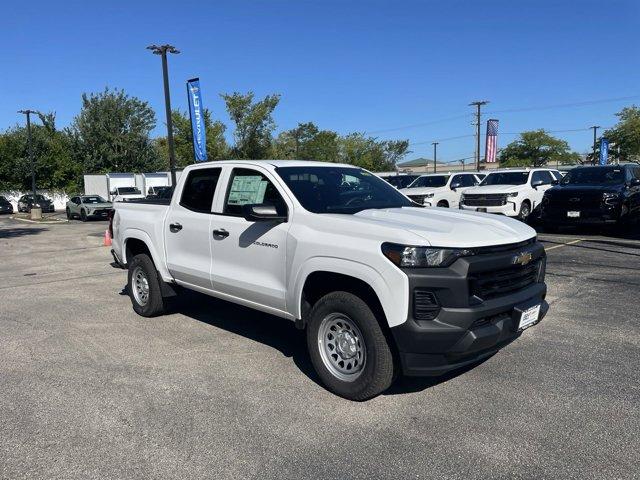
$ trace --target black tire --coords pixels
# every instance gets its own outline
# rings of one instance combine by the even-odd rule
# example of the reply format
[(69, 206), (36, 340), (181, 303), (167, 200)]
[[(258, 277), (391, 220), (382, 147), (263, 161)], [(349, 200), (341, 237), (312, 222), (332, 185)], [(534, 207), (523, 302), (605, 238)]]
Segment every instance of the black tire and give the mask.
[[(331, 391), (338, 395), (350, 400), (363, 401), (379, 395), (391, 385), (394, 379), (394, 358), (390, 347), (379, 323), (374, 313), (360, 297), (347, 292), (338, 291), (330, 293), (321, 298), (312, 308), (310, 312), (306, 331), (307, 345), (312, 363), (323, 384)], [(320, 340), (319, 333), (326, 321), (334, 315), (342, 316), (354, 324), (362, 337), (364, 357), (363, 365), (355, 378), (347, 381), (338, 377), (326, 364), (327, 360), (323, 360), (323, 347)]]
[(81, 209), (80, 217), (82, 222), (86, 222), (87, 220), (87, 215), (85, 210), (83, 209)]
[(71, 213), (69, 208), (67, 206), (66, 211), (66, 216), (69, 221), (72, 217)]
[[(150, 257), (145, 254), (138, 254), (129, 262), (128, 271), (128, 282), (127, 287), (134, 311), (138, 314), (145, 317), (152, 317), (160, 315), (165, 312), (165, 304), (160, 285), (160, 279), (154, 264)], [(134, 280), (134, 273), (138, 273), (138, 268), (142, 272), (147, 281), (148, 289), (148, 295), (145, 303), (138, 298), (135, 298), (141, 294), (136, 295), (136, 286)]]
[(517, 218), (525, 223), (531, 214), (531, 206), (528, 200), (524, 200), (521, 204), (519, 213)]
[(449, 208), (449, 204), (446, 200), (442, 200), (438, 202), (437, 203), (437, 207), (445, 208)]

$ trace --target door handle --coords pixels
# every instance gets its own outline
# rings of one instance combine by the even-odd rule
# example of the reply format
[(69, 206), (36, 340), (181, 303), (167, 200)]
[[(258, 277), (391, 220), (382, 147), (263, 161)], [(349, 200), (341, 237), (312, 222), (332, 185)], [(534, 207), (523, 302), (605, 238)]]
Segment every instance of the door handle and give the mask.
[(171, 232), (175, 233), (179, 232), (182, 228), (182, 226), (181, 224), (176, 222), (169, 225), (169, 228)]
[(223, 229), (215, 229), (217, 230), (213, 230), (213, 236), (216, 237), (220, 237), (225, 238), (229, 236), (229, 232), (227, 230)]

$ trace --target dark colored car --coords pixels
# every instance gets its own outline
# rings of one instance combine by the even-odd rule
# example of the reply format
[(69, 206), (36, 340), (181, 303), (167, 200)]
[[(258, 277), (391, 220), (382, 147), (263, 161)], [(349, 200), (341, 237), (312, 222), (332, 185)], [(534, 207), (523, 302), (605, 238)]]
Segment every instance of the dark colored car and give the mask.
[(407, 188), (413, 181), (417, 179), (421, 175), (413, 174), (400, 174), (398, 175), (393, 175), (381, 177), (386, 181), (393, 186), (398, 189)]
[(0, 196), (0, 214), (9, 213), (13, 213), (13, 207), (11, 203), (4, 196)]
[(148, 188), (148, 193), (146, 198), (151, 198), (170, 199), (173, 191), (173, 187), (169, 186), (157, 186)]
[(541, 204), (541, 221), (548, 226), (553, 226), (579, 224), (617, 224), (640, 215), (640, 165), (627, 164), (618, 166), (589, 166), (577, 167), (568, 172), (554, 187), (546, 191)]
[[(34, 205), (33, 194), (22, 195), (18, 201), (18, 212), (31, 212), (31, 210)], [(50, 212), (55, 212), (55, 208), (52, 200), (48, 199), (41, 194), (37, 194), (35, 203), (41, 207), (43, 213)]]

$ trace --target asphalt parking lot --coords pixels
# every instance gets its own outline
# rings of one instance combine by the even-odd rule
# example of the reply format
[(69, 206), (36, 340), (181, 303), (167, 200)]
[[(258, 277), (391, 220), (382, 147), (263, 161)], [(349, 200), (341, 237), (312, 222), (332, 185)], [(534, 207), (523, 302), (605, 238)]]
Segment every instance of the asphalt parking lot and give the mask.
[(0, 478), (296, 478), (352, 479), (391, 478), (638, 478), (640, 417), (640, 235), (604, 236), (590, 230), (540, 236), (548, 250), (549, 316), (514, 343), (476, 367), (436, 380), (402, 379), (387, 393), (365, 403), (353, 403), (334, 396), (319, 386), (306, 354), (303, 334), (286, 321), (194, 293), (184, 296), (172, 314), (152, 320), (136, 316), (124, 291), (126, 272), (111, 267), (109, 249), (101, 246), (106, 222), (36, 225), (17, 222), (0, 217)]

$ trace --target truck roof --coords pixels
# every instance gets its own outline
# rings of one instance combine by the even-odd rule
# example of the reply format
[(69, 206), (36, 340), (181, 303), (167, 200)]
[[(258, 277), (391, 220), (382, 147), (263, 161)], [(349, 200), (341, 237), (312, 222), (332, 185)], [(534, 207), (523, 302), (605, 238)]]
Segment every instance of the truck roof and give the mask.
[(270, 160), (224, 160), (198, 163), (197, 165), (213, 165), (236, 164), (259, 165), (269, 165), (276, 168), (281, 167), (299, 167), (303, 166), (326, 167), (335, 167), (360, 168), (356, 166), (347, 164), (306, 160)]

